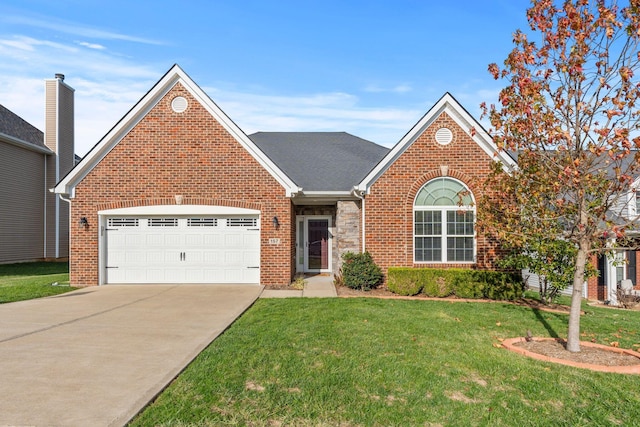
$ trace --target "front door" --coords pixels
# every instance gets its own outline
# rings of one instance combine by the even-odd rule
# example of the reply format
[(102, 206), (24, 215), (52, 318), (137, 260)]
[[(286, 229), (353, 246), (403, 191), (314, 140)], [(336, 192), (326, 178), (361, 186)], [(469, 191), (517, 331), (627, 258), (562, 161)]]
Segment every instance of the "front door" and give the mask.
[(330, 232), (331, 222), (331, 216), (299, 216), (297, 221), (298, 263), (298, 271), (307, 272), (331, 272), (331, 236)]

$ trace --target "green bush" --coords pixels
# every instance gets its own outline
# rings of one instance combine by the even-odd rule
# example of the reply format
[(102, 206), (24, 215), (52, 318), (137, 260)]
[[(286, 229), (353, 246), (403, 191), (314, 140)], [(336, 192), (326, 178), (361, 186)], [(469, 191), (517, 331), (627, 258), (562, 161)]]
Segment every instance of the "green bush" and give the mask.
[(454, 292), (456, 296), (460, 298), (471, 299), (478, 299), (484, 297), (484, 290), (485, 286), (484, 283), (472, 281), (459, 280), (456, 284), (455, 290)]
[(387, 286), (390, 291), (396, 294), (406, 296), (413, 296), (418, 294), (422, 291), (423, 283), (420, 279), (417, 269), (397, 268), (393, 267), (389, 269), (388, 276)]
[(423, 281), (423, 288), (422, 293), (430, 297), (446, 297), (454, 294), (454, 287), (456, 275), (454, 271), (442, 269), (419, 269), (422, 270), (420, 274)]
[(371, 256), (368, 252), (360, 253), (347, 252), (342, 255), (343, 262), (342, 269), (342, 278), (344, 285), (352, 289), (369, 290), (373, 289), (379, 286), (383, 279), (383, 275), (380, 267), (376, 265)]
[(524, 284), (522, 280), (518, 275), (501, 272), (484, 271), (483, 273), (485, 282), (487, 286), (485, 292), (485, 297), (494, 300), (513, 300), (522, 297), (524, 292)]
[(497, 300), (513, 300), (521, 297), (525, 286), (518, 275), (497, 271), (462, 269), (411, 268), (399, 267), (391, 267), (388, 272), (388, 286), (391, 291), (400, 295), (415, 295), (421, 291), (424, 295), (432, 297), (445, 297), (453, 295), (458, 297), (471, 299), (486, 298)]

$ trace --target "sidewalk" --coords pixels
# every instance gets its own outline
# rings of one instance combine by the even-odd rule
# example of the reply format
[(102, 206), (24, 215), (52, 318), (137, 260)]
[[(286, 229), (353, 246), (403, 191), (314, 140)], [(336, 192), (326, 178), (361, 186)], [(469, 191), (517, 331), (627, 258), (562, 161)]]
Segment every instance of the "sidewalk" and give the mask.
[(305, 277), (305, 284), (303, 290), (275, 289), (271, 289), (265, 288), (259, 298), (280, 298), (303, 297), (318, 297), (322, 298), (333, 297), (337, 297), (337, 293), (333, 281), (333, 275), (322, 275), (319, 274)]

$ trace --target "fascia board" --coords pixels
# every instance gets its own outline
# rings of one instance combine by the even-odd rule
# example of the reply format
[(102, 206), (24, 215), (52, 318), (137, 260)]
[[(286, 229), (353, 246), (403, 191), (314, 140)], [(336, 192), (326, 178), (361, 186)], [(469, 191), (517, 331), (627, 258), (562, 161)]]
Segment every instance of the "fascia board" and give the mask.
[(54, 191), (59, 194), (67, 195), (73, 198), (75, 186), (116, 146), (179, 81), (215, 119), (283, 186), (287, 192), (288, 197), (300, 189), (271, 161), (253, 143), (244, 133), (202, 90), (176, 63), (149, 92), (118, 122), (82, 160), (78, 165), (54, 187)]
[(52, 155), (55, 153), (48, 148), (38, 146), (7, 134), (0, 132), (0, 141), (23, 148), (32, 151), (40, 153), (47, 155)]
[(414, 126), (392, 149), (383, 159), (356, 187), (357, 190), (367, 192), (374, 183), (415, 141), (443, 112), (447, 112), (452, 119), (459, 125), (461, 129), (469, 131), (472, 127), (475, 131), (475, 135), (468, 134), (487, 154), (490, 158), (500, 161), (509, 168), (515, 167), (516, 163), (506, 152), (501, 151), (496, 147), (491, 138), (481, 125), (447, 92)]

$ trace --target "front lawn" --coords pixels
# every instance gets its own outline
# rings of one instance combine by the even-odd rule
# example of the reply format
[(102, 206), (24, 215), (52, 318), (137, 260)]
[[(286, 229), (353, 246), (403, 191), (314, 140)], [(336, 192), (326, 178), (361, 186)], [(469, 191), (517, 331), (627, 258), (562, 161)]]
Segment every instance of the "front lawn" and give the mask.
[(74, 289), (69, 286), (68, 262), (34, 262), (32, 263), (26, 263), (8, 264), (0, 265), (0, 303), (6, 303), (60, 294)]
[[(526, 426), (635, 425), (640, 419), (640, 376), (599, 373), (532, 360), (500, 348), (500, 339), (524, 335), (529, 328), (535, 336), (565, 336), (568, 318), (566, 314), (549, 313), (504, 303), (474, 303), (433, 301), (383, 300), (366, 298), (334, 299), (261, 299), (197, 358), (131, 425), (138, 426), (424, 426)], [(640, 312), (585, 307), (582, 323), (583, 338), (605, 344), (617, 341), (621, 347), (637, 349), (640, 345)]]

